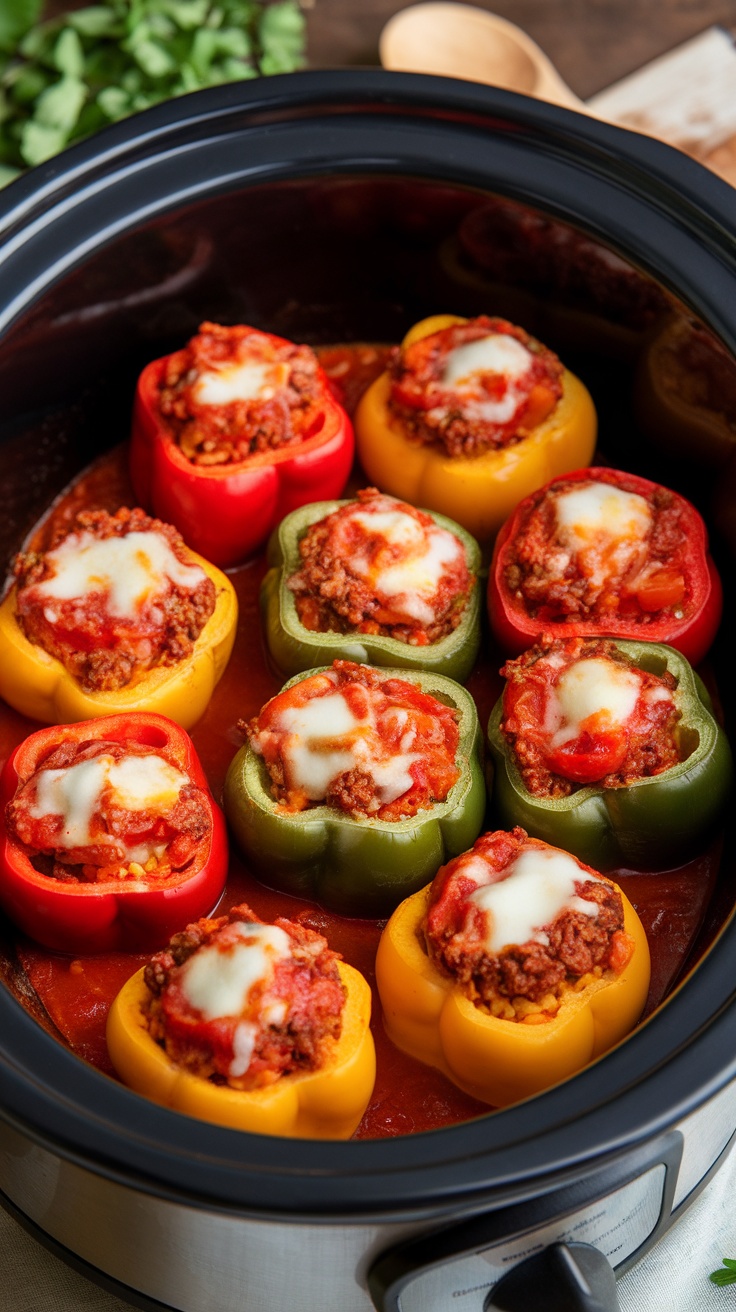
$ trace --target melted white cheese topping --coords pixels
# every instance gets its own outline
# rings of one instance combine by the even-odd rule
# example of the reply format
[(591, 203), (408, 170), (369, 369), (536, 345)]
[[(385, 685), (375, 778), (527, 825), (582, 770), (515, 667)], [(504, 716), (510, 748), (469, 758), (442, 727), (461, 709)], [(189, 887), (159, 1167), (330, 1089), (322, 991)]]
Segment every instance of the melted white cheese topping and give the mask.
[[(283, 709), (278, 720), (278, 728), (289, 735), (281, 749), (292, 787), (301, 789), (310, 801), (323, 801), (332, 781), (346, 771), (359, 767), (373, 777), (382, 806), (394, 801), (412, 786), (410, 767), (419, 754), (403, 751), (389, 756), (375, 728), (375, 718), (370, 707), (364, 717), (356, 717), (342, 693), (338, 692), (314, 699), (303, 706)], [(405, 734), (402, 743), (412, 735)]]
[(58, 547), (47, 553), (46, 558), (54, 572), (52, 577), (32, 586), (43, 597), (59, 600), (83, 600), (92, 593), (107, 593), (106, 607), (112, 616), (134, 619), (139, 608), (164, 592), (170, 583), (193, 591), (207, 576), (197, 564), (184, 564), (178, 559), (165, 537), (155, 531), (131, 532), (124, 536), (99, 539), (89, 532), (71, 533)]
[(506, 947), (533, 941), (546, 945), (549, 940), (542, 927), (551, 924), (566, 908), (593, 918), (598, 915), (598, 905), (575, 894), (575, 883), (595, 879), (587, 872), (582, 870), (571, 856), (558, 850), (527, 849), (511, 865), (506, 876), (497, 882), (479, 887), (469, 898), (485, 913), (486, 923), (485, 945), (489, 953), (497, 953)]
[[(35, 800), (29, 807), (29, 813), (36, 820), (50, 815), (63, 817), (61, 833), (53, 839), (56, 847), (69, 849), (107, 843), (124, 847), (125, 843), (112, 835), (91, 836), (90, 828), (92, 817), (102, 809), (104, 791), (107, 805), (116, 805), (133, 812), (152, 811), (157, 814), (165, 814), (173, 808), (183, 787), (190, 782), (189, 777), (157, 755), (123, 757), (119, 762), (108, 755), (102, 755), (66, 768), (39, 771)], [(143, 853), (139, 845), (128, 850), (130, 860), (139, 860)]]
[[(563, 492), (554, 499), (557, 530), (562, 540), (572, 553), (586, 552), (586, 565), (592, 569), (593, 582), (600, 586), (610, 574), (621, 575), (642, 555), (644, 546), (651, 532), (653, 520), (652, 509), (645, 498), (602, 482), (592, 482)], [(564, 571), (566, 561), (561, 563)]]
[[(275, 963), (291, 954), (291, 941), (288, 934), (278, 926), (236, 921), (232, 928), (238, 933), (238, 940), (224, 950), (215, 944), (199, 948), (183, 966), (180, 978), (183, 993), (190, 1006), (201, 1013), (207, 1021), (240, 1016), (246, 1011), (250, 991), (258, 983), (268, 984), (272, 977)], [(241, 1066), (247, 1054), (247, 1061), (238, 1073), (243, 1074), (250, 1063), (252, 1045), (248, 1054), (248, 1034), (242, 1032), (234, 1060)]]
[(437, 618), (437, 592), (440, 581), (447, 568), (461, 559), (464, 546), (453, 533), (435, 524), (425, 526), (400, 508), (374, 511), (360, 508), (345, 517), (345, 522), (355, 522), (368, 534), (382, 538), (386, 545), (372, 555), (345, 551), (352, 569), (367, 582), (375, 593), (386, 597), (397, 613), (426, 626), (431, 625)]
[[(519, 384), (531, 367), (533, 355), (522, 343), (512, 336), (494, 333), (456, 348), (448, 354), (441, 380), (441, 386), (456, 391), (463, 399), (463, 409), (468, 418), (478, 418), (489, 422), (504, 423), (512, 419), (522, 398), (522, 393)], [(483, 394), (480, 385), (480, 376), (488, 373), (505, 376), (507, 389), (503, 397), (495, 399)]]
[[(641, 679), (636, 672), (604, 657), (593, 657), (576, 661), (559, 678), (551, 690), (546, 709), (545, 730), (550, 734), (553, 748), (578, 737), (585, 726), (597, 732), (625, 725), (633, 713), (642, 689)], [(585, 724), (592, 719), (594, 724)]]
[(218, 369), (200, 373), (192, 389), (195, 402), (201, 405), (223, 406), (234, 402), (256, 400), (265, 401), (271, 399), (277, 391), (288, 383), (290, 370), (288, 363), (248, 359), (244, 361), (226, 364)]

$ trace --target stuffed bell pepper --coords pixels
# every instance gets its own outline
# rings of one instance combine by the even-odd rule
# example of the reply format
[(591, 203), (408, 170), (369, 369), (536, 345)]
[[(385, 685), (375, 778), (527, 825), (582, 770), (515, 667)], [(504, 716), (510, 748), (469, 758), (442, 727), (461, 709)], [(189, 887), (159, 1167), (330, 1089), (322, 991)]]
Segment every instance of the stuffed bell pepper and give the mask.
[(521, 502), (498, 536), (489, 578), (488, 602), (492, 629), (500, 648), (511, 655), (526, 650), (544, 629), (561, 638), (598, 634), (666, 643), (677, 648), (693, 665), (699, 663), (713, 641), (723, 609), (720, 578), (708, 550), (708, 534), (702, 518), (693, 505), (679, 494), (641, 477), (608, 468), (586, 468), (559, 477)]
[(710, 699), (701, 681), (678, 651), (663, 645), (598, 638), (553, 639), (547, 634), (540, 643), (502, 669), (507, 685), (489, 720), (488, 739), (495, 767), (494, 806), (502, 825), (520, 824), (534, 836), (559, 845), (602, 870), (623, 864), (643, 871), (682, 864), (709, 835), (729, 795), (733, 774), (728, 740), (712, 714)]
[(597, 426), (595, 410), (589, 392), (546, 347), (506, 320), (481, 316), (469, 320), (441, 314), (415, 324), (395, 352), (387, 369), (364, 394), (354, 417), (359, 458), (368, 478), (385, 492), (450, 516), (482, 542), (492, 538), (521, 498), (553, 476), (590, 461), (595, 445)]
[(360, 662), (431, 671), (463, 682), (473, 668), (481, 641), (477, 575), (480, 565), (480, 550), (474, 539), (455, 523), (438, 514), (431, 515), (369, 488), (350, 501), (317, 503), (294, 512), (282, 522), (269, 548), (271, 567), (261, 587), (261, 605), (267, 644), (276, 665), (289, 676), (339, 657)]
[(227, 664), (235, 638), (238, 599), (226, 575), (188, 549), (173, 526), (149, 518), (142, 510), (122, 508), (114, 515), (98, 510), (80, 513), (71, 528), (59, 530), (46, 551), (20, 553), (15, 562), (15, 584), (0, 607), (0, 694), (12, 707), (33, 719), (55, 724), (134, 710), (161, 712), (188, 729), (201, 717)]
[(180, 351), (151, 362), (140, 375), (134, 407), (131, 452), (131, 477), (138, 499), (157, 514), (175, 524), (192, 547), (220, 566), (234, 565), (261, 545), (284, 515), (312, 500), (340, 496), (352, 464), (354, 445), (351, 421), (330, 390), (330, 385), (311, 348), (240, 324), (231, 328), (203, 322), (197, 335)]
[(373, 918), (389, 913), (404, 896), (426, 883), (445, 860), (471, 844), (481, 828), (486, 803), (475, 704), (463, 687), (441, 676), (402, 670), (380, 670), (346, 661), (335, 661), (331, 668), (310, 672), (289, 682), (245, 728), (250, 742), (233, 759), (225, 781), (224, 804), (230, 827), (254, 871), (269, 885), (315, 901), (339, 914)]
[(226, 880), (228, 859), (224, 820), (207, 787), (205, 776), (188, 735), (175, 723), (160, 715), (138, 712), (39, 730), (20, 744), (7, 760), (0, 782), (0, 799), (5, 819), (0, 872), (0, 905), (28, 936), (49, 948), (76, 954), (160, 946), (183, 922), (211, 911), (218, 902)]
[(528, 837), (522, 828), (483, 834), (471, 849), (442, 868), (431, 886), (409, 897), (394, 913), (381, 937), (375, 966), (387, 1033), (396, 1045), (417, 1059), (438, 1068), (470, 1095), (499, 1108), (536, 1094), (575, 1073), (630, 1032), (641, 1015), (649, 988), (650, 960), (646, 936), (637, 914), (617, 885), (562, 850)]
[(281, 917), (273, 924), (263, 924), (246, 905), (239, 905), (222, 917), (189, 925), (124, 986), (112, 1005), (106, 1031), (110, 1056), (121, 1079), (134, 1090), (184, 1114), (240, 1130), (273, 1135), (315, 1138), (347, 1138), (355, 1131), (371, 1096), (375, 1075), (375, 1052), (370, 1028), (371, 990), (361, 974), (340, 960), (320, 934)]

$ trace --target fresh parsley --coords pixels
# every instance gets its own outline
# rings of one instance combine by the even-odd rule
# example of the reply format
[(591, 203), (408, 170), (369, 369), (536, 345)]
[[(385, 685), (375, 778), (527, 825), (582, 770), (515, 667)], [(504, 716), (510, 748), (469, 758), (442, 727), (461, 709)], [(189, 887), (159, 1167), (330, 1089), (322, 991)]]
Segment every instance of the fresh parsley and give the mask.
[(722, 1261), (722, 1267), (710, 1274), (709, 1278), (711, 1282), (718, 1286), (725, 1286), (736, 1282), (736, 1260), (725, 1258)]
[(170, 98), (213, 85), (295, 70), (304, 64), (305, 24), (297, 0), (280, 0), (266, 4), (250, 0), (108, 0), (41, 22), (43, 0), (0, 0), (0, 186), (29, 166), (41, 163), (65, 147), (104, 126)]

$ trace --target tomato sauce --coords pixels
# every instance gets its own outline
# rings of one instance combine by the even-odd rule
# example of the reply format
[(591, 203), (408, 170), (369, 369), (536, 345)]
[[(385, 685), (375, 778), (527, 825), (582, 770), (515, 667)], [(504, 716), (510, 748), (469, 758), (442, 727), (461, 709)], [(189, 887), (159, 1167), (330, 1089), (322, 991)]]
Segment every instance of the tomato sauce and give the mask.
[[(227, 888), (217, 909), (219, 914), (244, 901), (266, 922), (281, 914), (325, 935), (331, 947), (364, 974), (374, 988), (373, 1029), (379, 1069), (374, 1094), (355, 1137), (385, 1137), (439, 1128), (487, 1113), (488, 1107), (463, 1093), (436, 1071), (401, 1053), (384, 1035), (373, 964), (383, 922), (351, 919), (328, 913), (311, 902), (268, 889), (247, 868), (232, 845)], [(14, 955), (0, 956), (0, 975), (27, 1009), (81, 1057), (109, 1075), (114, 1075), (105, 1043), (106, 1014), (117, 991), (151, 955), (116, 953), (75, 959), (39, 947), (17, 935)], [(228, 572), (239, 597), (240, 615), (233, 656), (205, 714), (191, 735), (215, 797), (219, 800), (227, 768), (242, 742), (236, 722), (256, 716), (264, 703), (280, 689), (283, 680), (270, 666), (260, 627), (258, 592), (267, 565), (263, 555)], [(679, 869), (655, 874), (625, 870), (608, 872), (631, 900), (644, 923), (652, 954), (652, 982), (645, 1015), (658, 1005), (682, 973), (707, 912), (719, 869), (720, 845), (715, 841), (702, 855)], [(122, 505), (135, 505), (127, 473), (127, 448), (119, 446), (103, 456), (59, 497), (26, 546), (41, 549), (59, 528), (70, 525), (80, 510), (103, 509), (114, 512)], [(382, 370), (386, 356), (384, 348), (361, 347), (320, 350), (321, 364), (341, 388), (351, 407), (364, 387)], [(484, 650), (467, 683), (484, 726), (502, 687), (499, 654)], [(0, 703), (0, 760), (39, 726)], [(351, 491), (363, 483), (352, 480)]]

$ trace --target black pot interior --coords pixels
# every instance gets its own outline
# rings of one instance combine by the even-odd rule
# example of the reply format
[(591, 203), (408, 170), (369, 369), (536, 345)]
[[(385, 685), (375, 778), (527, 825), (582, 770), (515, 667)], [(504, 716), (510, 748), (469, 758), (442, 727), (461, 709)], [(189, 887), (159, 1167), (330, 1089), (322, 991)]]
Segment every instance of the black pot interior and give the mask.
[[(349, 151), (318, 138), (343, 111), (333, 106), (328, 126), (313, 122), (320, 93), (357, 84), (315, 81), (281, 115), (299, 118), (313, 145), (308, 161), (288, 144), (273, 147), (281, 168), (262, 167), (247, 178), (239, 154), (248, 131), (268, 135), (238, 104), (237, 128), (208, 127), (214, 142), (232, 131), (233, 179), (205, 175), (206, 130), (189, 126), (189, 140), (201, 131), (189, 196), (180, 201), (158, 195), (152, 217), (141, 219), (141, 204), (120, 211), (118, 224), (95, 219), (93, 198), (82, 212), (100, 236), (76, 247), (67, 234), (55, 249), (53, 223), (35, 239), (38, 284), (9, 256), (0, 291), (20, 307), (6, 329), (0, 351), (0, 467), (5, 513), (0, 522), (0, 559), (6, 563), (51, 499), (98, 453), (127, 437), (135, 379), (144, 363), (181, 345), (204, 319), (249, 323), (304, 342), (396, 341), (412, 322), (430, 313), (496, 314), (518, 322), (552, 348), (590, 387), (599, 412), (601, 460), (672, 485), (696, 502), (714, 526), (714, 550), (732, 598), (736, 581), (725, 481), (729, 433), (736, 438), (736, 364), (729, 348), (726, 286), (736, 287), (733, 269), (715, 300), (716, 273), (727, 257), (715, 231), (726, 191), (716, 184), (704, 214), (685, 201), (677, 214), (678, 169), (683, 197), (701, 182), (694, 167), (649, 143), (624, 149), (626, 138), (514, 97), (432, 80), (399, 78), (370, 85), (395, 90), (398, 108), (385, 108), (373, 157), (361, 139)], [(692, 980), (644, 1033), (565, 1087), (524, 1106), (454, 1131), (436, 1132), (424, 1152), (462, 1192), (499, 1172), (546, 1170), (601, 1147), (601, 1118), (612, 1094), (621, 1093), (619, 1120), (608, 1121), (607, 1142), (634, 1134), (697, 1098), (696, 1081), (671, 1076), (671, 1105), (653, 1095), (631, 1098), (635, 1084), (653, 1079), (685, 1034), (707, 1025), (731, 997), (722, 941), (709, 959), (711, 976), (699, 989)], [(18, 1043), (29, 1058), (6, 1077), (6, 1103), (13, 1118), (34, 1117), (37, 1134), (59, 1134), (67, 1150), (123, 1170), (123, 1163), (173, 1183), (186, 1177), (189, 1122), (139, 1101), (93, 1072), (44, 1047), (45, 1036), (16, 1007), (6, 1045), (15, 1065)], [(718, 442), (668, 447), (667, 416), (641, 404), (641, 384), (651, 346), (664, 330), (687, 333), (698, 345), (692, 387), (717, 389)], [(264, 1164), (268, 1145), (207, 1126), (198, 1135), (197, 1191), (241, 1196), (248, 1172), (233, 1180), (231, 1162)], [(111, 173), (109, 212), (119, 180), (98, 146), (74, 151), (57, 187), (48, 170), (35, 185), (67, 200)], [(367, 1168), (364, 1147), (387, 1169), (422, 1168), (422, 1152), (401, 1141), (329, 1149), (330, 1170), (346, 1179)], [(696, 950), (698, 957), (727, 921), (734, 903), (733, 857), (728, 844), (714, 898)], [(271, 1145), (270, 1174), (319, 1160), (310, 1145)], [(671, 268), (683, 230), (694, 251), (708, 248), (712, 267), (700, 276), (694, 264), (677, 280)], [(376, 107), (370, 95), (349, 93), (341, 122), (350, 138), (351, 114), (364, 130)], [(732, 626), (728, 618), (711, 660), (715, 682), (724, 691)], [(426, 144), (412, 153), (399, 137), (392, 155), (386, 128), (392, 114)], [(43, 1052), (52, 1092), (20, 1096)], [(590, 1112), (591, 1133), (551, 1138), (552, 1130)], [(542, 1132), (549, 1140), (536, 1161), (532, 1150), (508, 1157), (515, 1143), (530, 1143)], [(81, 1131), (87, 1085), (97, 1100), (97, 1120)], [(554, 164), (574, 138), (580, 145), (582, 165)], [(558, 181), (548, 207), (535, 195), (548, 171)], [(725, 1079), (727, 1061), (712, 1044), (710, 1076)], [(663, 176), (661, 202), (642, 194), (650, 175)], [(21, 198), (33, 222), (37, 196), (29, 179)], [(64, 1113), (50, 1111), (59, 1084), (70, 1094)], [(202, 106), (230, 111), (233, 100), (208, 94)], [(126, 131), (117, 129), (112, 144), (128, 164)], [(672, 246), (655, 256), (659, 228), (672, 234)], [(164, 147), (133, 141), (136, 160)], [(621, 195), (619, 207), (595, 194), (602, 187)], [(365, 1198), (391, 1195), (389, 1185), (376, 1184)], [(166, 143), (167, 117), (150, 120)], [(479, 123), (486, 135), (485, 154), (477, 159)], [(5, 225), (19, 224), (8, 195)], [(456, 1163), (472, 1153), (478, 1164), (469, 1171)], [(182, 182), (188, 162), (183, 146), (177, 175)], [(54, 251), (64, 251), (66, 270), (54, 265)], [(136, 1147), (122, 1141), (135, 1123)], [(723, 692), (728, 721), (732, 698)]]

